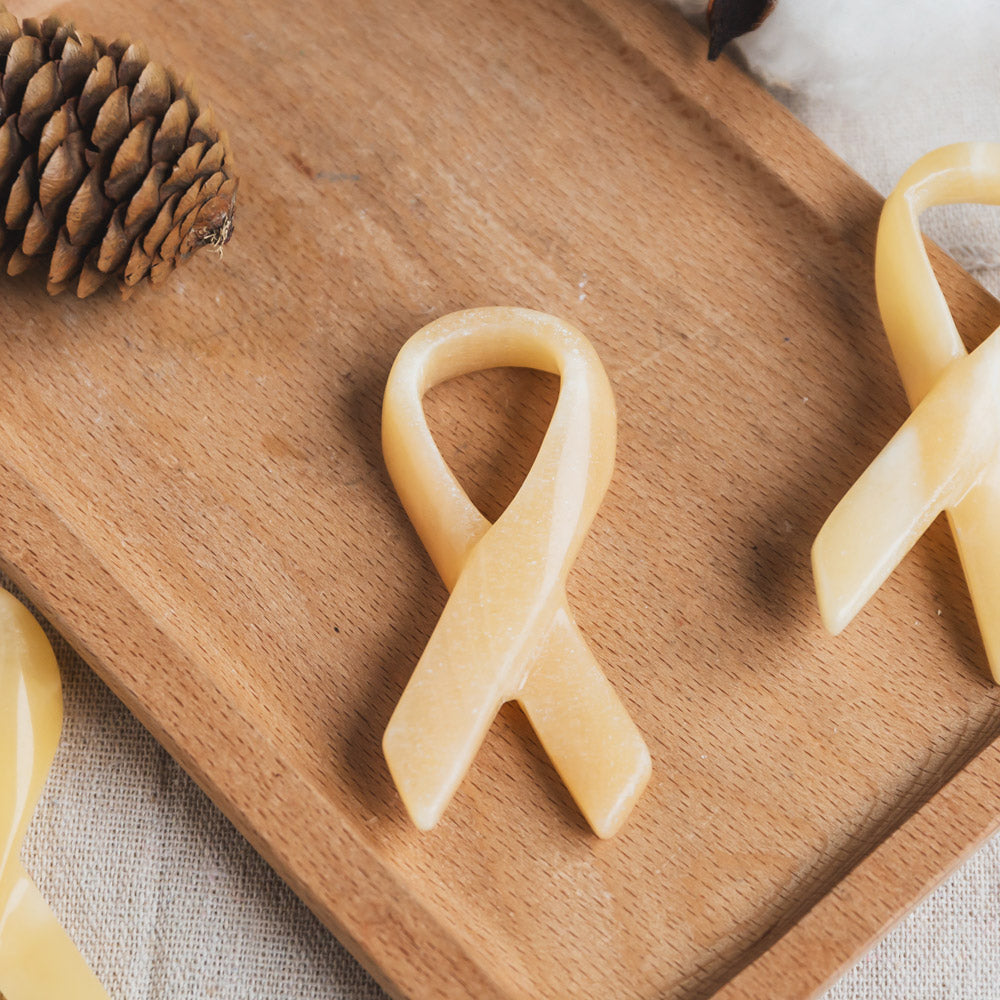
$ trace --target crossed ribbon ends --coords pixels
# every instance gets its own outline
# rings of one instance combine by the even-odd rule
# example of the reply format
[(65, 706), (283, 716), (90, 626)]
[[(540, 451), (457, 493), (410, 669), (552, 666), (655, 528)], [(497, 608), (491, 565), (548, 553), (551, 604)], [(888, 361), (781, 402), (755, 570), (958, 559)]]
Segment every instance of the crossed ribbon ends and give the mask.
[(966, 143), (937, 149), (914, 164), (886, 202), (879, 225), (876, 254), (876, 292), (885, 327), (913, 412), (836, 508), (816, 537), (811, 558), (823, 622), (834, 635), (842, 630), (879, 587), (940, 512), (946, 511), (960, 556), (994, 681), (1000, 681), (1000, 330), (995, 331), (971, 354), (966, 351), (930, 263), (919, 229), (919, 213), (933, 205), (960, 202), (1000, 203), (1000, 144)]
[(27, 609), (8, 592), (0, 590), (0, 995), (7, 1000), (49, 1000), (72, 997), (76, 1000), (108, 1000), (107, 995), (57, 920), (20, 862), (21, 845), (57, 748), (62, 720), (62, 695), (58, 666), (46, 635)]
[[(651, 776), (651, 758), (641, 735), (591, 653), (569, 610), (565, 591), (567, 575), (612, 477), (616, 435), (615, 406), (608, 378), (592, 346), (576, 329), (553, 317), (526, 309), (482, 308), (447, 315), (423, 328), (403, 346), (390, 372), (383, 405), (383, 449), (386, 465), (404, 507), (451, 595), (387, 726), (382, 745), (393, 779), (416, 826), (425, 830), (435, 826), (465, 775), (502, 703), (517, 700), (561, 777), (596, 834), (606, 838), (618, 831)], [(502, 366), (529, 367), (560, 375), (560, 394), (539, 451), (517, 495), (495, 523), (490, 523), (473, 504), (435, 446), (423, 411), (422, 396), (434, 385), (470, 372)]]

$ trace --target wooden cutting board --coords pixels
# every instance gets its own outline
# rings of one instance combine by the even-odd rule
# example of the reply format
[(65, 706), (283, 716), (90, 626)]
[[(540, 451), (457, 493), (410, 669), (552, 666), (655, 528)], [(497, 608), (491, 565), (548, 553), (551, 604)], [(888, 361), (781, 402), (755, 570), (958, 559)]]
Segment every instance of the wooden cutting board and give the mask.
[[(221, 263), (201, 254), (160, 293), (49, 301), (36, 279), (6, 281), (0, 429), (0, 563), (295, 889), (394, 995), (418, 998), (803, 998), (814, 992), (998, 824), (1000, 713), (953, 545), (939, 523), (841, 639), (823, 634), (812, 594), (808, 548), (823, 519), (908, 412), (873, 302), (872, 251), (880, 199), (731, 64), (706, 65), (704, 40), (674, 15), (638, 0), (462, 0), (269, 4), (84, 0), (70, 9), (82, 28), (145, 38), (165, 62), (194, 69), (231, 135), (242, 177), (236, 234)], [(422, 836), (408, 823), (380, 755), (380, 735), (446, 597), (385, 476), (379, 449), (380, 394), (397, 348), (422, 324), (455, 308), (508, 303), (552, 311), (591, 336), (615, 385), (620, 415), (617, 475), (571, 578), (570, 600), (585, 636), (649, 740), (655, 772), (624, 833), (604, 843), (590, 835), (517, 709), (505, 708), (439, 829)], [(489, 372), (434, 390), (427, 406), (447, 459), (492, 518), (513, 496), (543, 433), (558, 387), (532, 372)], [(939, 261), (944, 284), (971, 345), (1000, 323), (1000, 305), (953, 265)]]

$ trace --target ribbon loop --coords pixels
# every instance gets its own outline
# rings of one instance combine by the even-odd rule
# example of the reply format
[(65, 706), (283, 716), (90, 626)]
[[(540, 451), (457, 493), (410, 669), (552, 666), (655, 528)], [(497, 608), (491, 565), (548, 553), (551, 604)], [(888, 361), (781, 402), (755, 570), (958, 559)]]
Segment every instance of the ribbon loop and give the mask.
[(970, 354), (966, 351), (928, 257), (919, 226), (919, 213), (933, 205), (961, 202), (1000, 204), (1000, 144), (966, 143), (937, 149), (913, 165), (887, 200), (880, 221), (876, 253), (876, 289), (883, 322), (913, 413), (827, 519), (813, 546), (813, 568), (822, 615), (831, 633), (842, 631), (942, 510), (948, 514), (995, 681), (1000, 679), (1000, 329)]
[(20, 863), (21, 845), (57, 749), (62, 719), (62, 696), (57, 662), (43, 631), (27, 609), (8, 592), (0, 590), (0, 995), (7, 1000), (51, 1000), (70, 996), (76, 1000), (108, 1000), (107, 996)]
[[(524, 309), (475, 309), (446, 316), (419, 331), (403, 347), (390, 373), (383, 407), (383, 449), (388, 469), (404, 507), (451, 595), (386, 730), (383, 745), (389, 767), (411, 816), (421, 829), (433, 827), (458, 787), (501, 704), (518, 699), (574, 798), (597, 833), (608, 837), (620, 826), (648, 780), (651, 765), (644, 742), (580, 636), (566, 603), (565, 580), (609, 483), (613, 467), (616, 432), (614, 402), (607, 376), (591, 345), (577, 330), (553, 317)], [(533, 367), (560, 375), (559, 398), (536, 459), (515, 498), (494, 525), (481, 515), (447, 466), (433, 440), (423, 412), (422, 397), (433, 385), (468, 372), (499, 366)]]

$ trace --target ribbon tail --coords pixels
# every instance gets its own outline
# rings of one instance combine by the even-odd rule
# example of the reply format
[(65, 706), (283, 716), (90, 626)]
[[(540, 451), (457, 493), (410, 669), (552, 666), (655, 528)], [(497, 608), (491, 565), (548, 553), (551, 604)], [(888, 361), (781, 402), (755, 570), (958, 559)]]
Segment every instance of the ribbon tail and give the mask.
[(641, 734), (586, 644), (564, 603), (558, 610), (542, 648), (517, 699), (560, 776), (593, 830), (604, 839), (616, 834), (646, 786), (651, 773), (651, 758)]
[(821, 528), (812, 548), (812, 566), (823, 623), (833, 635), (842, 631), (891, 573), (955, 494), (954, 477), (944, 470), (945, 475), (927, 475), (920, 441), (931, 440), (940, 431), (934, 424), (935, 414), (928, 408), (918, 407), (847, 493)]
[(949, 518), (985, 647), (991, 673), (995, 681), (1000, 682), (1000, 469), (970, 490), (958, 505), (949, 512)]
[(48, 905), (26, 873), (15, 870), (0, 918), (0, 995), (7, 1000), (60, 1000), (65, 997), (74, 1000), (108, 1000), (107, 994), (54, 915)]
[[(481, 580), (475, 570), (463, 572), (390, 719), (383, 737), (383, 750), (390, 772), (408, 812), (419, 829), (427, 830), (436, 825), (476, 755), (502, 703), (515, 697), (523, 676), (523, 635), (517, 636), (525, 616), (490, 603), (489, 572), (491, 563), (487, 559)], [(501, 579), (505, 567), (496, 567)]]
[(434, 670), (427, 661), (421, 660), (395, 709), (383, 737), (383, 752), (394, 782), (406, 808), (418, 829), (429, 830), (435, 826), (452, 798), (479, 749), (494, 718), (505, 698), (491, 694), (481, 698), (478, 693), (438, 687), (431, 679), (450, 675), (445, 664), (439, 664), (442, 670)]

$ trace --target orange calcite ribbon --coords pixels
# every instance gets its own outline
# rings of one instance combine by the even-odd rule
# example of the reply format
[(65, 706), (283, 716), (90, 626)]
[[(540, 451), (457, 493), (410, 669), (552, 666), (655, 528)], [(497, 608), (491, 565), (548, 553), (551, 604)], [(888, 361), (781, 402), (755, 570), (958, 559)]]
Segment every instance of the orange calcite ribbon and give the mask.
[(886, 203), (881, 217), (876, 252), (876, 287), (881, 314), (913, 413), (840, 503), (820, 531), (813, 548), (813, 566), (822, 616), (830, 631), (837, 634), (862, 607), (940, 512), (946, 509), (963, 566), (994, 680), (1000, 680), (1000, 329), (971, 354), (966, 351), (930, 263), (919, 229), (919, 213), (933, 205), (961, 202), (1000, 204), (1000, 144), (968, 143), (943, 147), (922, 158), (908, 171)]
[[(383, 409), (383, 448), (388, 470), (409, 516), (451, 594), (440, 619), (388, 725), (383, 743), (386, 759), (406, 807), (419, 829), (435, 826), (472, 761), (502, 703), (517, 699), (585, 817), (599, 837), (616, 833), (644, 789), (652, 767), (643, 739), (589, 650), (568, 609), (565, 588), (568, 573), (611, 479), (616, 439), (615, 406), (608, 378), (592, 346), (576, 329), (553, 317), (520, 308), (485, 308), (447, 315), (421, 330), (402, 348), (388, 379)], [(514, 499), (494, 525), (483, 517), (445, 463), (430, 434), (421, 399), (433, 385), (466, 373), (499, 366), (531, 367), (560, 375), (561, 385), (556, 407), (534, 464)]]
[(0, 589), (0, 995), (7, 1000), (108, 1000), (107, 995), (56, 919), (18, 859), (22, 843), (57, 748), (62, 721), (61, 683), (55, 656), (41, 627), (18, 600)]

